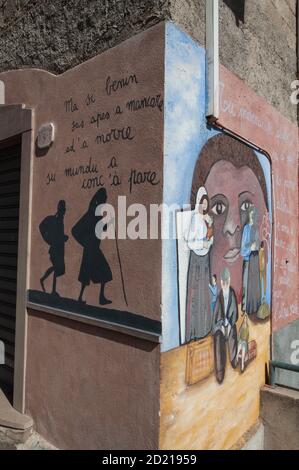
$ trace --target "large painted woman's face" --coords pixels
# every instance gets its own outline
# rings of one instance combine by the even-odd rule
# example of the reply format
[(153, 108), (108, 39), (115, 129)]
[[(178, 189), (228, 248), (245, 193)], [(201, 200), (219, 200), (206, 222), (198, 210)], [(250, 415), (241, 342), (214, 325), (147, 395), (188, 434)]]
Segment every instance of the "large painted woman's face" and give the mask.
[(239, 295), (242, 287), (242, 268), (243, 260), (240, 253), (243, 227), (248, 221), (249, 208), (252, 204), (257, 208), (259, 216), (258, 224), (260, 225), (264, 215), (267, 211), (262, 190), (257, 178), (251, 169), (247, 166), (237, 168), (231, 163), (224, 160), (220, 160), (212, 167), (205, 184), (210, 200), (210, 212), (214, 220), (214, 241), (211, 258), (211, 271), (219, 277), (222, 271), (226, 266), (230, 270), (231, 274), (231, 285)]

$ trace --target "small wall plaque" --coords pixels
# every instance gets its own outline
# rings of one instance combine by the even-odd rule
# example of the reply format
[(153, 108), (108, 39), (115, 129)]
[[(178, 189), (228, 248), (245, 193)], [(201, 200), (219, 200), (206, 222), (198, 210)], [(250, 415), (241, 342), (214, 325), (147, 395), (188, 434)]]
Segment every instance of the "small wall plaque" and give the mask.
[(52, 123), (46, 123), (41, 126), (38, 131), (37, 140), (37, 145), (39, 149), (43, 149), (49, 147), (54, 140), (54, 124)]

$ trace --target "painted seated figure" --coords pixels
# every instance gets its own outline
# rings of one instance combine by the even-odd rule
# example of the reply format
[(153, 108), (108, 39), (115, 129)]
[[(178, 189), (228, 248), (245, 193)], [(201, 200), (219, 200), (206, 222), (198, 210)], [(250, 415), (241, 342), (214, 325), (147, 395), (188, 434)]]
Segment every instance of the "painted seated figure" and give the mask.
[(227, 355), (227, 345), (228, 349), (229, 359), (233, 368), (236, 369), (237, 361), (238, 337), (236, 324), (238, 320), (238, 306), (235, 292), (234, 291), (230, 284), (231, 282), (229, 269), (225, 268), (221, 275), (221, 290), (218, 296), (214, 311), (213, 322), (214, 350), (215, 373), (218, 383), (220, 384), (224, 381)]

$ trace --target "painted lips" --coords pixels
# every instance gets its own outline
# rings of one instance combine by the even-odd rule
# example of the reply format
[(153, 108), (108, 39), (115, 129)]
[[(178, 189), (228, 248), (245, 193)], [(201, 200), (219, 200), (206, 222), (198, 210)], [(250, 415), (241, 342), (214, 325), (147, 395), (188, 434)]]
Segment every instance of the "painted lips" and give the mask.
[(229, 250), (224, 257), (225, 260), (229, 262), (233, 262), (237, 260), (240, 254), (240, 249), (236, 248)]

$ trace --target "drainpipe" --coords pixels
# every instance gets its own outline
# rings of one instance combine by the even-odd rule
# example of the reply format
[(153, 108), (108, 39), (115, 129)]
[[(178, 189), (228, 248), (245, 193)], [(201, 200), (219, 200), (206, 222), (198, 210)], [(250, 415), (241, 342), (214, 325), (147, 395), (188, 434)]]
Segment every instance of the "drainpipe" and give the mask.
[(219, 117), (219, 0), (206, 0), (206, 69), (207, 91), (206, 116), (209, 122), (214, 123)]

